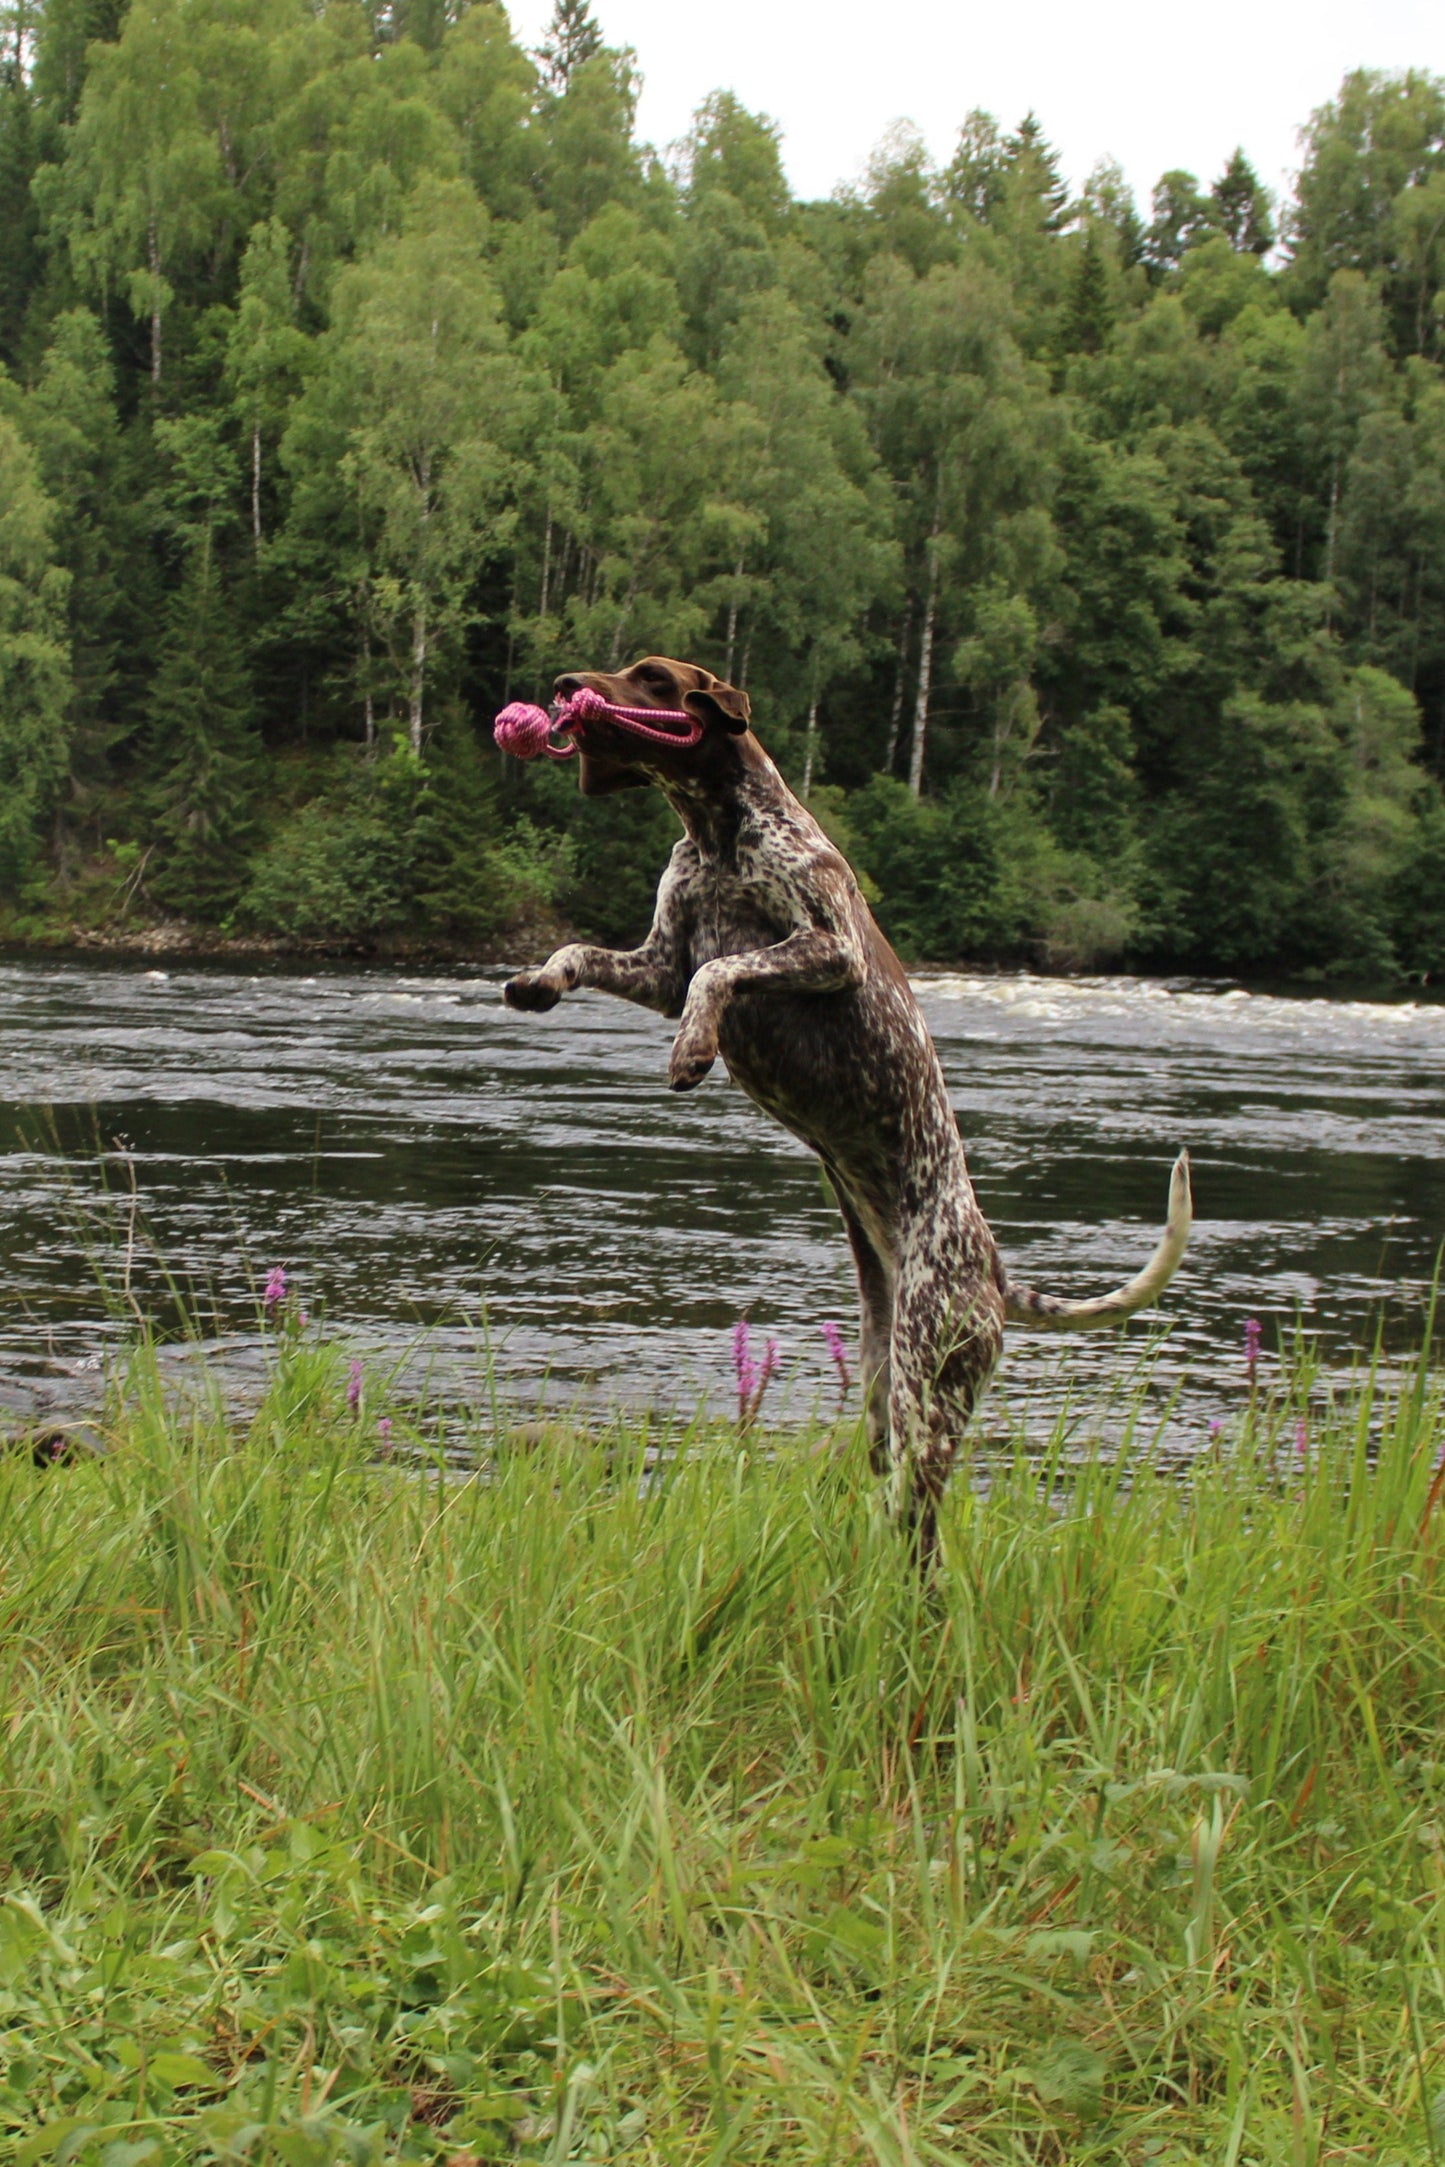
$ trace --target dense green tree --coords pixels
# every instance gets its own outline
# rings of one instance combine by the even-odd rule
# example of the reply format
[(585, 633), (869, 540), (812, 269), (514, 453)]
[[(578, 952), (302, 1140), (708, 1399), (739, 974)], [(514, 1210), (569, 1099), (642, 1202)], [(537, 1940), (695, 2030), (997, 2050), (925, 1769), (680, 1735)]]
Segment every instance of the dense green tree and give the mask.
[(22, 422), (33, 446), (42, 482), (53, 505), (54, 549), (69, 575), (68, 622), (72, 698), (69, 737), (73, 812), (88, 815), (107, 782), (110, 752), (126, 732), (115, 698), (124, 642), (132, 625), (133, 589), (128, 580), (139, 530), (135, 510), (127, 501), (124, 454), (115, 407), (114, 369), (101, 324), (88, 309), (75, 309), (58, 318), (34, 388), (24, 405)]
[(251, 531), (254, 550), (259, 558), (263, 539), (263, 481), (268, 444), (272, 448), (307, 366), (312, 344), (296, 326), (291, 237), (283, 223), (274, 217), (253, 227), (240, 268), (240, 294), (227, 339), (225, 371), (247, 442)]
[(639, 87), (631, 54), (602, 49), (580, 63), (569, 74), (563, 94), (546, 101), (540, 118), (542, 193), (565, 243), (608, 205), (639, 208), (646, 199), (643, 163), (631, 135)]
[(502, 548), (510, 520), (504, 502), (521, 415), (518, 370), (508, 355), (484, 258), (485, 215), (464, 183), (436, 181), (421, 185), (408, 203), (405, 228), (345, 271), (337, 280), (333, 323), (297, 414), (292, 466), (314, 470), (302, 489), (336, 490), (336, 508), (351, 508), (367, 559), (365, 592), (356, 599), (391, 660), (388, 702), (403, 714), (411, 755), (421, 756), (426, 731), (428, 688), (440, 664), (453, 663), (479, 554)]
[(1046, 580), (1052, 561), (1049, 448), (1057, 432), (1041, 373), (1022, 357), (1013, 338), (1007, 288), (983, 267), (937, 267), (921, 281), (893, 256), (875, 263), (856, 332), (859, 392), (879, 454), (896, 487), (906, 571), (920, 633), (910, 738), (909, 786), (916, 797), (922, 789), (938, 643), (964, 628), (970, 590), (993, 577), (1023, 591)]
[(0, 405), (0, 890), (16, 891), (31, 872), (39, 854), (42, 825), (57, 800), (66, 774), (71, 692), (65, 618), (68, 576), (54, 560), (53, 509), (41, 488), (34, 457), (11, 416)]
[(431, 80), (431, 96), (455, 129), (462, 153), (463, 169), (494, 217), (522, 220), (534, 206), (533, 175), (537, 149), (533, 124), (537, 82), (534, 64), (512, 38), (503, 9), (492, 0), (468, 6), (444, 39)]
[(1292, 258), (1292, 282), (1307, 304), (1319, 304), (1334, 273), (1348, 269), (1370, 274), (1394, 267), (1398, 208), (1410, 191), (1426, 187), (1445, 166), (1445, 81), (1416, 70), (1394, 76), (1360, 68), (1347, 77), (1338, 96), (1315, 112), (1304, 134), (1304, 158), (1286, 231)]
[(193, 266), (200, 270), (221, 234), (250, 226), (247, 210), (258, 202), (264, 133), (269, 122), (270, 49), (292, 18), (292, 0), (252, 0), (246, 12), (226, 0), (158, 0), (127, 15), (118, 40), (92, 52), (65, 163), (43, 168), (35, 183), (52, 235), (66, 247), (84, 289), (105, 297), (118, 288), (147, 329), (151, 383), (163, 380), (164, 321), (176, 295), (176, 279)]
[(944, 196), (954, 210), (981, 225), (988, 225), (1005, 197), (1009, 157), (995, 117), (978, 108), (970, 112), (963, 124), (955, 154), (942, 180)]
[(0, 366), (15, 364), (19, 357), (24, 319), (29, 296), (38, 281), (38, 218), (31, 183), (40, 160), (40, 120), (29, 82), (34, 29), (26, 0), (16, 0), (15, 4), (0, 9)]
[(1141, 263), (1146, 245), (1146, 230), (1138, 214), (1133, 194), (1117, 161), (1106, 159), (1097, 163), (1086, 180), (1082, 196), (1082, 210), (1096, 239), (1102, 231), (1110, 236), (1120, 268), (1126, 272)]
[(694, 209), (715, 191), (723, 191), (770, 236), (776, 236), (787, 225), (791, 203), (780, 155), (780, 130), (777, 123), (748, 111), (730, 92), (716, 92), (699, 109), (685, 148), (685, 202)]
[(1195, 175), (1179, 168), (1164, 173), (1153, 192), (1152, 219), (1144, 242), (1144, 259), (1157, 277), (1178, 270), (1188, 250), (1220, 228), (1216, 205), (1201, 191)]

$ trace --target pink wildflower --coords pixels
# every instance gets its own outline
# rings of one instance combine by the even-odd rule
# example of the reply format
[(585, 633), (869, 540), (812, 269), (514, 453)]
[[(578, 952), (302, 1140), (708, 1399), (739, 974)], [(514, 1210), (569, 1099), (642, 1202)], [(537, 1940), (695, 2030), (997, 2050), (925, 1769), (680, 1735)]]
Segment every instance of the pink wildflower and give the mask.
[(741, 1432), (747, 1430), (756, 1418), (769, 1382), (778, 1369), (779, 1342), (771, 1338), (766, 1341), (761, 1367), (754, 1361), (750, 1349), (750, 1327), (746, 1318), (742, 1318), (734, 1328), (732, 1338), (738, 1402), (738, 1425)]
[(840, 1409), (847, 1396), (851, 1383), (851, 1379), (845, 1346), (841, 1329), (835, 1321), (825, 1320), (821, 1327), (822, 1335), (839, 1379)]
[(758, 1386), (758, 1373), (750, 1353), (750, 1327), (746, 1317), (739, 1319), (733, 1330), (732, 1345), (740, 1423), (748, 1420), (748, 1411)]
[(265, 1308), (273, 1314), (285, 1303), (288, 1293), (288, 1282), (285, 1267), (278, 1265), (272, 1268), (264, 1285), (262, 1298)]
[(1252, 1317), (1245, 1320), (1244, 1329), (1245, 1362), (1248, 1383), (1252, 1389), (1256, 1380), (1256, 1370), (1261, 1348), (1262, 1328), (1258, 1320)]
[(363, 1364), (359, 1358), (353, 1358), (350, 1365), (347, 1393), (347, 1405), (353, 1412), (358, 1408), (362, 1394)]

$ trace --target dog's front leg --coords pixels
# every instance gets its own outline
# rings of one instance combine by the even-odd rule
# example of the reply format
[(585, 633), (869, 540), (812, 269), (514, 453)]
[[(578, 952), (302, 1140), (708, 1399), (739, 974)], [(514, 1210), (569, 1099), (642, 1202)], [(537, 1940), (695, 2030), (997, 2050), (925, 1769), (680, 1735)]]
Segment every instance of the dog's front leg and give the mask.
[(864, 967), (860, 944), (849, 935), (811, 927), (767, 948), (716, 958), (702, 965), (692, 977), (669, 1065), (669, 1087), (677, 1091), (695, 1088), (711, 1069), (718, 1055), (720, 1026), (729, 999), (741, 988), (759, 988), (802, 992), (839, 990), (861, 982)]
[(537, 1012), (549, 1010), (567, 993), (583, 989), (600, 990), (674, 1016), (682, 1015), (686, 989), (688, 901), (691, 845), (678, 845), (659, 888), (653, 925), (645, 942), (633, 951), (619, 951), (573, 942), (554, 952), (541, 967), (519, 973), (504, 984), (503, 999), (510, 1007)]
[(682, 1006), (680, 977), (670, 957), (647, 944), (635, 951), (617, 951), (573, 942), (554, 952), (541, 967), (519, 973), (504, 984), (503, 995), (508, 1007), (535, 1012), (550, 1010), (567, 993), (585, 989), (602, 991), (677, 1016)]

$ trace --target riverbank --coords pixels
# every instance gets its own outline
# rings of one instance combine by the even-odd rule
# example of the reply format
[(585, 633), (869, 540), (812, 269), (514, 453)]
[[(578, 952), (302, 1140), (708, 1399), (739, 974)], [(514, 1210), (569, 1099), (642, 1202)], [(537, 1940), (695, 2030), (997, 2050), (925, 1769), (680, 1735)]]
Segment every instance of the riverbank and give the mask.
[(344, 1359), (304, 1337), (283, 1345), (267, 1399), (245, 1435), (203, 1410), (181, 1424), (142, 1363), (106, 1424), (104, 1457), (37, 1467), (27, 1452), (0, 1460), (0, 1708), (0, 2149), (20, 2160), (636, 2158), (640, 2161), (1423, 2161), (1445, 2150), (1441, 1938), (1445, 1931), (1445, 1543), (1438, 1380), (1300, 1417), (1287, 1392), (1253, 1411), (1185, 1488), (1134, 1457), (1019, 1459), (953, 1491), (937, 1585), (920, 1591), (852, 1436), (708, 1438), (710, 1449), (652, 1460), (644, 1432), (504, 1436), (487, 1480), (457, 1482), (364, 1398), (352, 1412)]
[(335, 937), (305, 939), (298, 936), (229, 932), (183, 920), (159, 919), (130, 924), (88, 924), (67, 919), (43, 920), (19, 918), (0, 915), (0, 952), (31, 958), (77, 955), (152, 962), (164, 959), (182, 963), (234, 963), (260, 960), (308, 964), (405, 962), (420, 966), (468, 964), (489, 966), (537, 963), (574, 934), (566, 922), (548, 914), (522, 921), (505, 933), (487, 938), (445, 939), (432, 934), (413, 941), (400, 934), (370, 939)]

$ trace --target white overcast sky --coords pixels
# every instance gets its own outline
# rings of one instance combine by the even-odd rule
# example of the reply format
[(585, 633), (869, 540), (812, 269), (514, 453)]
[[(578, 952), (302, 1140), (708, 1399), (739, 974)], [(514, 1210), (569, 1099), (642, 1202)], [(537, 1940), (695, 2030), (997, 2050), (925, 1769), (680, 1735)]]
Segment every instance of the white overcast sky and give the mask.
[[(785, 166), (795, 191), (812, 198), (856, 179), (870, 151), (893, 121), (913, 120), (937, 158), (948, 157), (965, 112), (979, 105), (1010, 126), (1032, 107), (1060, 152), (1066, 178), (1077, 187), (1100, 156), (1119, 159), (1144, 210), (1159, 174), (1180, 165), (1210, 182), (1239, 142), (1268, 186), (1278, 191), (1297, 165), (1296, 131), (1353, 67), (1445, 71), (1445, 0), (1159, 0), (837, 0), (593, 0), (593, 12), (610, 43), (635, 47), (645, 83), (639, 118), (640, 134), (663, 149), (683, 134), (697, 105), (713, 89), (731, 89), (747, 106), (782, 123)], [(535, 47), (551, 14), (551, 0), (510, 0), (509, 13), (520, 41)]]

